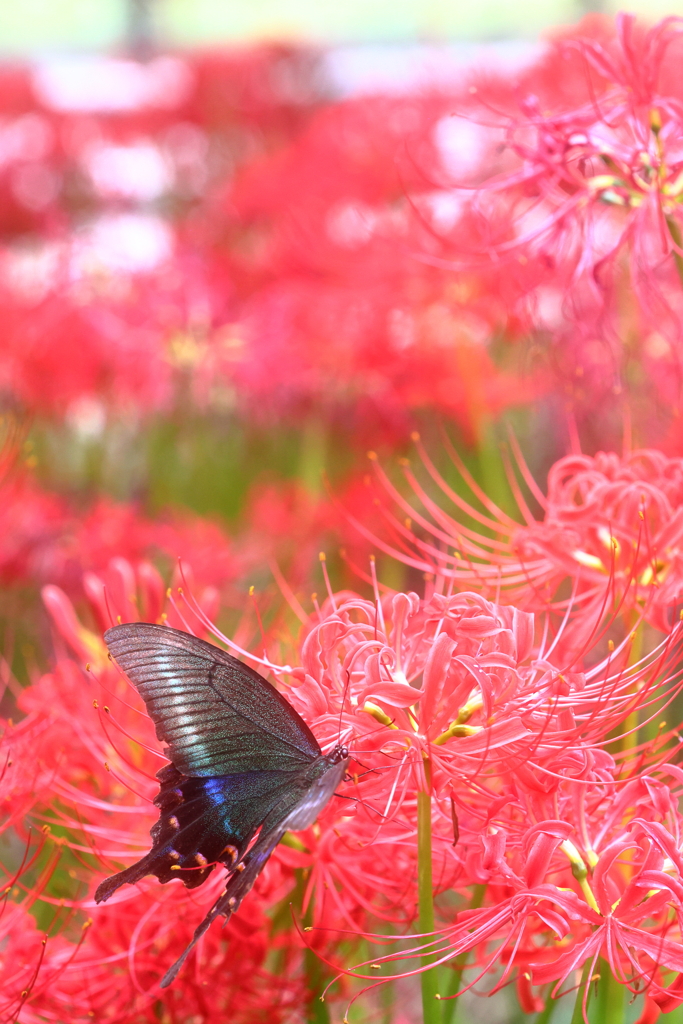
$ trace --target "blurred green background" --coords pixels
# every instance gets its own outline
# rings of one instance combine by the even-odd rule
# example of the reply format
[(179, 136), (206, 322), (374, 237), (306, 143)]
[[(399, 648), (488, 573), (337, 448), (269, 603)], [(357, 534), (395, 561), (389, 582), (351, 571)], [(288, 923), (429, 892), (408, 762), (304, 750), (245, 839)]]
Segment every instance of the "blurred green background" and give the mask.
[[(111, 49), (150, 31), (160, 46), (198, 46), (263, 39), (296, 40), (325, 44), (378, 42), (397, 43), (535, 36), (552, 26), (574, 22), (591, 9), (613, 14), (623, 6), (616, 0), (481, 0), (476, 4), (455, 0), (346, 0), (342, 3), (316, 0), (252, 0), (248, 3), (231, 0), (22, 0), (21, 4), (0, 3), (0, 52), (20, 54), (58, 50)], [(633, 0), (626, 7), (650, 20), (669, 14), (683, 13), (683, 0)]]

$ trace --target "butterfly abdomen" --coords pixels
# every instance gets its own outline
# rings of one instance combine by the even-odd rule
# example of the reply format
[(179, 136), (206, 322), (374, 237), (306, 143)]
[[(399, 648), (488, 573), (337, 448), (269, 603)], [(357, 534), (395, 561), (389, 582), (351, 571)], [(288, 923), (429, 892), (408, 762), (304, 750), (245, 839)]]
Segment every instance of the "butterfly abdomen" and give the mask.
[(309, 772), (308, 785), (296, 805), (290, 812), (285, 820), (284, 824), (287, 829), (294, 831), (305, 829), (313, 824), (322, 808), (327, 804), (343, 777), (348, 763), (348, 758), (337, 762), (331, 762), (330, 756), (323, 756), (311, 765)]

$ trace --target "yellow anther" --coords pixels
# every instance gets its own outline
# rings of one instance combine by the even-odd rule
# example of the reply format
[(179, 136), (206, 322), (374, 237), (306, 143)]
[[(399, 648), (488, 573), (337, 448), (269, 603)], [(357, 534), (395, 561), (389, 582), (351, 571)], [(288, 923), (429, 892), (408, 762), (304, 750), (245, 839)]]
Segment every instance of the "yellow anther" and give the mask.
[(640, 583), (644, 586), (650, 585), (651, 583), (658, 584), (662, 581), (665, 571), (668, 567), (663, 562), (655, 561), (653, 565), (648, 565), (643, 572), (640, 579)]
[(442, 745), (452, 738), (462, 738), (478, 734), (482, 731), (482, 727), (464, 725), (457, 722), (453, 722), (446, 731), (433, 741), (435, 745)]
[(601, 559), (587, 552), (579, 550), (572, 551), (572, 557), (580, 564), (588, 568), (595, 569), (599, 571), (606, 572), (605, 567)]
[(613, 187), (620, 181), (612, 175), (598, 175), (591, 178), (587, 179), (586, 184), (591, 190), (598, 191)]
[(605, 527), (600, 527), (598, 530), (598, 535), (601, 541), (608, 550), (613, 550), (616, 558), (620, 555), (621, 547), (616, 537)]
[(366, 702), (360, 710), (371, 715), (376, 720), (381, 724), (393, 729), (397, 729), (397, 727), (389, 716), (377, 705), (371, 702)]

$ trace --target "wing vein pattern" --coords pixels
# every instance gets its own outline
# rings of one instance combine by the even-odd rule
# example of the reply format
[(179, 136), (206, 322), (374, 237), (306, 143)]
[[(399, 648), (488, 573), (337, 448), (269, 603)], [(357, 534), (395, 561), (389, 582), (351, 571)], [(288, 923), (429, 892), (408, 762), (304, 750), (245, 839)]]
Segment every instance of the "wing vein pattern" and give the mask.
[(186, 633), (162, 625), (134, 623), (114, 627), (105, 633), (105, 640), (113, 657), (144, 699), (160, 740), (167, 744), (169, 757), (179, 771), (188, 776), (213, 776), (265, 770), (296, 771), (322, 754), (314, 736), (284, 697), (258, 673), (220, 649)]

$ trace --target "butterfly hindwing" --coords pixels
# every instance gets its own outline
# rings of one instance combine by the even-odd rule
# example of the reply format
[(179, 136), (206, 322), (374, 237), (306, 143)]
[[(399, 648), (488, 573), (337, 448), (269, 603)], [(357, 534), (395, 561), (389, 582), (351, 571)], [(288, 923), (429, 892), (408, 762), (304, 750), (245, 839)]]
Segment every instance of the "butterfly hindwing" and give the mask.
[(345, 771), (347, 762), (345, 758), (336, 761), (332, 758), (322, 758), (315, 764), (310, 766), (304, 777), (298, 779), (287, 787), (287, 792), (264, 819), (257, 840), (244, 857), (240, 865), (242, 870), (233, 871), (218, 899), (195, 931), (193, 938), (181, 956), (166, 973), (161, 983), (162, 988), (171, 984), (188, 955), (216, 917), (221, 915), (228, 918), (239, 909), (241, 901), (251, 888), (287, 828), (299, 829), (308, 827), (315, 819), (320, 809), (326, 805)]
[(129, 623), (108, 629), (104, 637), (111, 654), (143, 697), (160, 739), (168, 745), (168, 755), (177, 769), (186, 776), (223, 776), (258, 771), (296, 771), (322, 754), (311, 731), (282, 695), (256, 672), (218, 648), (189, 634), (164, 626), (145, 623)]
[(105, 901), (123, 884), (136, 882), (146, 875), (153, 874), (163, 883), (179, 878), (190, 889), (202, 883), (218, 862), (232, 869), (241, 861), (253, 837), (266, 819), (274, 826), (289, 817), (301, 798), (302, 785), (288, 772), (262, 772), (220, 777), (187, 777), (168, 764), (157, 774), (161, 788), (154, 802), (161, 813), (151, 830), (153, 849), (136, 864), (103, 882), (94, 896), (97, 902)]

